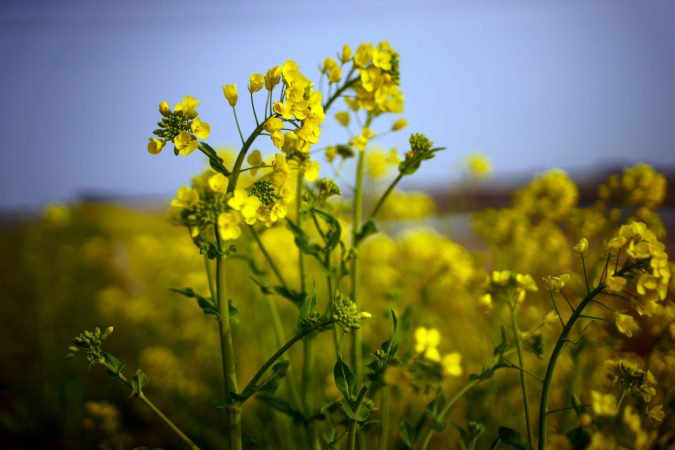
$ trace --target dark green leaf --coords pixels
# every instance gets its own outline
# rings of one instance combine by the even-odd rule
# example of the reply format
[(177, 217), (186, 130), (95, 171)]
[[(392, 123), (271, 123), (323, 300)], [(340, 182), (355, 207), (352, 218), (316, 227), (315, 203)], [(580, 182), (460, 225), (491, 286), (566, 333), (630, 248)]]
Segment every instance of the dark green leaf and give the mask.
[(362, 241), (369, 236), (378, 232), (378, 229), (374, 221), (372, 219), (365, 222), (355, 237), (354, 246), (357, 247), (360, 243)]
[(335, 248), (340, 241), (342, 231), (341, 226), (338, 219), (324, 211), (316, 209), (312, 209), (312, 212), (318, 215), (329, 225), (329, 229), (326, 235), (326, 247), (331, 250)]
[(352, 398), (352, 392), (354, 392), (356, 379), (349, 367), (339, 356), (334, 367), (334, 378), (336, 386), (341, 393), (346, 402), (351, 402)]
[(233, 325), (239, 325), (240, 323), (240, 316), (239, 312), (237, 308), (233, 306), (233, 302), (232, 299), (228, 299), (228, 304), (230, 319), (230, 323)]
[(528, 450), (529, 446), (527, 440), (523, 437), (521, 433), (517, 431), (510, 428), (502, 426), (498, 428), (498, 438), (493, 442), (492, 446), (493, 450), (497, 444), (501, 442), (519, 450)]
[(296, 245), (302, 252), (306, 254), (311, 255), (318, 257), (321, 253), (321, 247), (315, 243), (311, 243), (308, 235), (301, 229), (290, 220), (287, 220), (286, 222), (289, 228), (295, 237), (295, 241)]
[(406, 421), (402, 421), (400, 425), (400, 434), (403, 441), (408, 447), (412, 447), (417, 437), (417, 434), (415, 429), (411, 424)]
[(276, 391), (282, 379), (286, 374), (289, 368), (290, 362), (286, 360), (273, 364), (272, 370), (272, 374), (266, 379), (257, 386), (257, 390), (262, 392), (266, 392), (271, 394)]
[(342, 401), (341, 404), (342, 409), (346, 416), (352, 420), (362, 422), (366, 420), (369, 414), (369, 409), (363, 404), (360, 405), (358, 411), (354, 411), (352, 407), (348, 403), (347, 401)]
[(313, 291), (309, 296), (303, 295), (303, 300), (300, 306), (298, 317), (296, 324), (296, 330), (301, 333), (304, 328), (304, 326), (310, 318), (314, 308), (316, 304), (316, 293)]
[(221, 319), (221, 315), (216, 305), (212, 299), (204, 297), (194, 292), (194, 290), (190, 288), (169, 288), (173, 291), (185, 296), (189, 298), (195, 298), (199, 307), (201, 308), (204, 314), (208, 314), (215, 315), (219, 321)]
[(124, 367), (124, 364), (117, 358), (113, 355), (104, 351), (101, 351), (101, 353), (110, 366), (111, 366), (115, 369), (114, 372), (114, 376), (118, 376), (121, 371)]
[(132, 391), (129, 397), (137, 397), (141, 395), (143, 387), (149, 383), (149, 379), (139, 367), (134, 376), (130, 380), (131, 387)]

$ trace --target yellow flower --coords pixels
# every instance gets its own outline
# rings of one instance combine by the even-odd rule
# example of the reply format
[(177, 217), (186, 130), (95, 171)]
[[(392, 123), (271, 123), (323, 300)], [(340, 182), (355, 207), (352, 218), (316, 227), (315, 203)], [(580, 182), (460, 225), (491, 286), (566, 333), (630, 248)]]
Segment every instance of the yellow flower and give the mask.
[(543, 278), (547, 289), (553, 292), (560, 292), (560, 289), (568, 282), (570, 278), (570, 274), (563, 274), (559, 276), (554, 276), (548, 275)]
[(325, 58), (321, 69), (323, 73), (329, 73), (333, 68), (338, 67), (339, 67), (337, 63), (334, 59), (330, 58)]
[(237, 88), (236, 84), (229, 84), (224, 86), (223, 87), (223, 92), (225, 97), (231, 106), (234, 107), (237, 103), (238, 99), (238, 95)]
[(634, 331), (638, 331), (639, 327), (635, 320), (633, 316), (625, 314), (620, 313), (616, 313), (614, 318), (616, 326), (619, 332), (629, 337), (632, 337)]
[(333, 146), (327, 146), (325, 150), (324, 155), (326, 159), (330, 162), (333, 162), (334, 159), (337, 154), (337, 147)]
[(264, 84), (264, 77), (263, 75), (258, 73), (253, 73), (249, 78), (249, 83), (248, 88), (251, 93), (253, 93), (257, 92), (261, 90)]
[(273, 90), (276, 85), (280, 82), (281, 78), (281, 66), (276, 66), (268, 70), (264, 78), (265, 85), (266, 89), (270, 91)]
[(383, 70), (387, 71), (391, 70), (391, 52), (378, 46), (377, 48), (373, 49), (372, 53), (372, 57), (373, 65)]
[(338, 112), (335, 114), (335, 118), (343, 127), (347, 127), (348, 126), (350, 121), (350, 117), (349, 112), (343, 111), (342, 112)]
[(483, 311), (484, 312), (489, 312), (493, 309), (494, 305), (493, 307), (492, 297), (490, 293), (487, 293), (480, 296), (478, 301), (479, 305)]
[(503, 270), (505, 271), (493, 271), (492, 276), (492, 282), (496, 285), (503, 286), (507, 285), (511, 278), (511, 272), (507, 270)]
[(602, 415), (615, 416), (617, 413), (617, 400), (615, 396), (611, 394), (603, 394), (597, 391), (591, 391), (592, 402), (592, 407), (594, 412), (598, 415)]
[(228, 204), (231, 208), (240, 212), (247, 224), (251, 225), (255, 223), (258, 209), (261, 203), (257, 197), (251, 196), (243, 189), (236, 189), (232, 198), (228, 200)]
[(356, 66), (362, 68), (366, 66), (371, 62), (371, 58), (373, 53), (373, 49), (372, 44), (368, 44), (364, 43), (364, 44), (359, 45), (355, 54), (354, 55), (354, 62)]
[(280, 119), (276, 117), (271, 117), (263, 124), (264, 128), (267, 132), (272, 133), (279, 131), (283, 128), (283, 121)]
[(171, 113), (171, 110), (169, 105), (166, 101), (162, 101), (159, 106), (159, 110), (162, 115), (166, 117), (167, 116)]
[(420, 327), (415, 330), (416, 347), (415, 348), (416, 352), (422, 354), (426, 358), (435, 361), (440, 361), (440, 355), (437, 348), (440, 343), (441, 336), (437, 329), (427, 329), (423, 327)]
[[(282, 149), (284, 145), (285, 141), (285, 135), (284, 135), (279, 132), (275, 132), (271, 134), (271, 139), (273, 143), (274, 146), (280, 149)], [(291, 133), (289, 134), (293, 134), (295, 133)]]
[(334, 66), (330, 71), (328, 75), (329, 82), (332, 83), (336, 83), (340, 82), (341, 78), (341, 67), (339, 66)]
[(193, 133), (197, 138), (202, 139), (208, 139), (210, 132), (210, 126), (208, 123), (202, 122), (199, 118), (195, 118), (191, 124), (191, 129)]
[(163, 148), (166, 142), (155, 138), (149, 138), (149, 142), (147, 146), (147, 149), (149, 153), (154, 154), (159, 154)]
[(199, 196), (198, 191), (188, 186), (183, 186), (178, 189), (177, 193), (176, 198), (171, 201), (171, 206), (183, 208), (190, 208), (196, 205), (199, 201)]
[(342, 51), (340, 55), (340, 59), (341, 63), (345, 64), (346, 63), (351, 59), (352, 55), (352, 51), (350, 46), (346, 44), (342, 46)]
[(196, 108), (201, 103), (192, 96), (186, 96), (180, 103), (176, 104), (174, 110), (177, 111), (181, 111), (189, 118), (193, 118), (197, 116)]
[(665, 413), (663, 410), (663, 405), (658, 405), (652, 408), (647, 407), (647, 416), (651, 419), (655, 421), (662, 421), (665, 417)]
[(456, 352), (445, 355), (442, 360), (442, 364), (445, 374), (449, 376), (458, 377), (462, 375), (463, 371), (461, 365), (461, 355), (459, 352)]
[(490, 161), (486, 155), (479, 153), (473, 153), (466, 158), (466, 161), (469, 173), (472, 176), (476, 179), (480, 179), (484, 178), (489, 175), (492, 171)]
[(177, 150), (180, 155), (186, 156), (193, 152), (198, 146), (198, 142), (196, 138), (191, 134), (185, 131), (182, 131), (175, 137), (173, 141)]
[(307, 181), (312, 182), (318, 179), (319, 175), (320, 163), (313, 161), (307, 161), (303, 167), (304, 177)]
[(256, 175), (258, 170), (257, 167), (263, 166), (264, 164), (260, 151), (256, 149), (248, 156), (247, 161), (252, 168), (251, 173), (254, 177)]
[(398, 131), (407, 127), (408, 125), (407, 121), (405, 118), (401, 117), (392, 124), (391, 129), (393, 131)]
[(615, 277), (613, 271), (605, 278), (605, 283), (607, 286), (608, 291), (613, 292), (620, 292), (625, 286), (627, 281), (625, 278), (618, 276)]
[(229, 180), (226, 176), (221, 173), (217, 173), (213, 175), (208, 179), (208, 184), (211, 189), (215, 192), (221, 193), (225, 193), (229, 184)]
[(217, 220), (218, 224), (218, 229), (221, 239), (226, 240), (234, 240), (240, 237), (241, 233), (241, 230), (239, 226), (240, 221), (239, 216), (236, 212), (231, 211), (227, 212), (224, 212), (219, 215)]
[(579, 242), (574, 246), (574, 251), (580, 255), (584, 255), (586, 252), (588, 248), (588, 240), (585, 238), (581, 238)]

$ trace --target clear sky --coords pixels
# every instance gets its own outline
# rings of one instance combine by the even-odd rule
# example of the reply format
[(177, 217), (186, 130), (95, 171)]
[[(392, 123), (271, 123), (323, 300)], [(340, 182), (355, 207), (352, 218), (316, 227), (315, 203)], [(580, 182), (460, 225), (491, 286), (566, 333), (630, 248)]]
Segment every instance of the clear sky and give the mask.
[[(675, 2), (668, 0), (630, 1), (611, 0), (367, 1), (315, 2), (128, 0), (0, 0), (0, 97), (5, 105), (0, 111), (0, 209), (35, 206), (54, 200), (67, 201), (86, 191), (118, 195), (171, 195), (205, 164), (199, 153), (181, 159), (166, 151), (154, 158), (144, 148), (158, 118), (157, 105), (162, 99), (174, 104), (187, 94), (202, 100), (200, 116), (212, 125), (211, 145), (234, 145), (238, 141), (231, 114), (220, 87), (235, 82), (244, 93), (248, 76), (294, 58), (312, 78), (318, 63), (344, 45), (387, 39), (399, 52), (409, 131), (421, 131), (448, 150), (417, 174), (428, 183), (440, 183), (453, 178), (458, 161), (474, 149), (490, 156), (497, 174), (510, 175), (557, 167), (573, 171), (605, 164), (643, 161), (674, 167), (675, 163)], [(343, 137), (333, 121), (327, 121), (320, 145), (330, 145)], [(404, 146), (406, 134), (382, 144)], [(239, 116), (248, 117), (250, 111), (242, 106)]]

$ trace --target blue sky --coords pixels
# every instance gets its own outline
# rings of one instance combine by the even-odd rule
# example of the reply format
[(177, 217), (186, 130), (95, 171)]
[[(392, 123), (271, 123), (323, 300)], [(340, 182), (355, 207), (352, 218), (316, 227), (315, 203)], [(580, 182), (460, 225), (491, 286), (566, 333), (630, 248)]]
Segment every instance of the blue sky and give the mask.
[[(171, 195), (205, 164), (197, 152), (186, 158), (175, 158), (170, 151), (154, 157), (144, 149), (158, 116), (157, 105), (163, 99), (173, 104), (188, 94), (201, 99), (200, 116), (212, 124), (211, 145), (235, 145), (238, 141), (231, 115), (220, 86), (236, 82), (243, 91), (249, 75), (293, 58), (310, 77), (318, 63), (344, 45), (387, 39), (399, 52), (409, 131), (422, 131), (448, 150), (420, 172), (417, 184), (442, 184), (457, 178), (457, 163), (470, 151), (481, 150), (492, 159), (497, 175), (523, 174), (556, 166), (574, 172), (608, 164), (645, 161), (664, 166), (675, 166), (675, 3), (665, 0), (639, 2), (617, 1), (372, 1), (364, 5), (351, 0), (336, 2), (226, 2), (158, 0), (146, 1), (77, 0), (65, 1), (1, 0), (0, 5), (0, 96), (6, 106), (0, 110), (3, 135), (0, 145), (0, 209), (38, 206), (50, 201), (68, 201), (87, 191), (117, 195)], [(335, 123), (328, 121), (320, 145), (331, 145), (344, 137)], [(384, 146), (405, 145), (406, 134), (382, 140)], [(250, 115), (243, 102), (239, 112), (242, 119)]]

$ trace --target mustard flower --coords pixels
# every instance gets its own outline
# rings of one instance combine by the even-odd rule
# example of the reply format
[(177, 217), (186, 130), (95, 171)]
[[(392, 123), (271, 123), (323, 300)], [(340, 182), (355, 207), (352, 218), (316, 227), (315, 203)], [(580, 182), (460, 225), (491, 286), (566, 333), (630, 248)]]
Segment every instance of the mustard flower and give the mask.
[(176, 198), (171, 201), (171, 206), (183, 208), (190, 208), (196, 205), (199, 201), (199, 195), (197, 190), (192, 188), (188, 186), (181, 186), (177, 191)]
[(610, 270), (610, 272), (606, 278), (605, 283), (609, 292), (619, 292), (623, 290), (627, 282), (627, 280), (623, 277), (618, 276), (614, 276), (614, 272)]
[(197, 138), (202, 139), (208, 139), (210, 132), (210, 126), (208, 123), (202, 122), (199, 118), (195, 118), (191, 124), (191, 129), (193, 133)]
[(236, 189), (232, 198), (228, 199), (228, 204), (231, 208), (240, 212), (247, 224), (251, 225), (255, 223), (258, 209), (261, 203), (257, 196), (250, 196), (244, 189)]
[(440, 343), (441, 336), (437, 329), (427, 329), (423, 327), (420, 327), (415, 330), (416, 347), (415, 348), (416, 352), (421, 354), (426, 358), (435, 361), (440, 361), (441, 358), (437, 348)]
[(560, 289), (566, 285), (570, 278), (570, 274), (563, 274), (559, 276), (554, 276), (548, 275), (542, 278), (547, 289), (553, 292), (560, 292)]
[(250, 173), (254, 176), (256, 175), (258, 170), (257, 168), (264, 165), (264, 162), (261, 155), (260, 151), (256, 149), (247, 157), (247, 161), (252, 169)]
[(238, 99), (238, 95), (237, 88), (236, 84), (230, 84), (223, 86), (223, 92), (225, 97), (230, 105), (230, 106), (234, 107), (237, 103)]
[(348, 126), (350, 121), (350, 117), (349, 112), (343, 111), (342, 112), (338, 112), (335, 114), (335, 118), (343, 127), (347, 127)]
[(304, 177), (308, 182), (312, 182), (318, 180), (319, 176), (320, 163), (315, 161), (308, 161), (304, 163), (303, 168)]
[(372, 44), (363, 43), (359, 45), (354, 55), (354, 62), (356, 66), (362, 68), (367, 66), (371, 61), (373, 50)]
[(340, 66), (334, 66), (330, 71), (328, 75), (329, 82), (332, 83), (339, 83), (341, 80), (342, 73), (341, 68)]
[(481, 153), (473, 153), (466, 158), (467, 167), (470, 175), (476, 179), (481, 179), (486, 177), (492, 172), (492, 168), (489, 160), (487, 156)]
[(405, 118), (401, 117), (392, 124), (391, 129), (393, 131), (398, 131), (403, 129), (407, 127), (408, 125), (407, 121)]
[(239, 216), (236, 212), (230, 211), (219, 214), (217, 221), (218, 225), (218, 229), (220, 236), (223, 240), (233, 240), (238, 239), (241, 235), (241, 230), (239, 226), (240, 221)]
[(229, 180), (226, 176), (221, 173), (217, 173), (209, 177), (208, 182), (209, 187), (215, 192), (220, 193), (225, 193), (229, 184)]
[(276, 66), (269, 69), (266, 74), (264, 78), (265, 85), (266, 89), (270, 91), (273, 90), (276, 85), (280, 83), (281, 77), (281, 66)]
[(615, 396), (611, 394), (603, 394), (597, 391), (592, 390), (591, 393), (592, 401), (591, 401), (593, 410), (595, 414), (600, 415), (615, 416), (617, 413), (617, 400)]
[(283, 124), (282, 120), (277, 117), (272, 116), (263, 125), (265, 130), (270, 133), (274, 133), (279, 131), (283, 129)]
[(154, 138), (149, 138), (149, 142), (147, 146), (147, 149), (149, 153), (154, 154), (159, 154), (165, 145), (165, 141)]
[(585, 238), (581, 238), (579, 242), (573, 247), (574, 251), (580, 255), (584, 255), (587, 252), (589, 244), (587, 239)]
[(449, 376), (456, 377), (461, 376), (463, 372), (461, 364), (461, 355), (458, 351), (444, 356), (441, 363), (443, 367), (445, 374)]
[(263, 75), (258, 73), (253, 73), (249, 78), (249, 83), (248, 88), (250, 93), (254, 93), (260, 91), (264, 85), (264, 77)]
[(633, 316), (625, 314), (620, 313), (616, 313), (614, 318), (616, 326), (618, 331), (627, 336), (632, 337), (634, 331), (638, 331), (639, 327)]
[(352, 50), (350, 46), (346, 44), (342, 46), (342, 50), (339, 57), (342, 64), (349, 62), (352, 56)]
[(171, 114), (171, 110), (169, 105), (166, 101), (162, 101), (159, 106), (159, 110), (162, 115), (166, 117), (170, 115)]
[[(275, 132), (271, 134), (271, 139), (274, 146), (280, 149), (283, 149), (285, 141), (285, 136), (287, 135), (282, 134), (279, 132)], [(293, 134), (294, 136), (294, 133), (290, 133), (288, 134)]]
[(193, 118), (197, 116), (196, 108), (201, 103), (192, 96), (185, 96), (182, 101), (175, 105), (174, 110), (178, 112), (178, 111), (182, 111), (185, 116), (189, 118)]
[(198, 142), (196, 138), (191, 134), (185, 131), (182, 131), (175, 137), (173, 141), (177, 151), (181, 155), (186, 156), (193, 152), (198, 146)]

